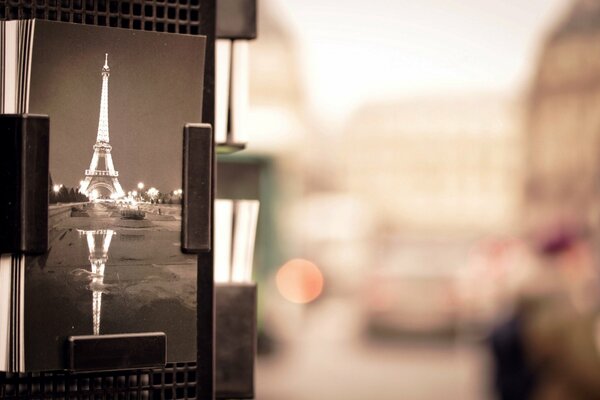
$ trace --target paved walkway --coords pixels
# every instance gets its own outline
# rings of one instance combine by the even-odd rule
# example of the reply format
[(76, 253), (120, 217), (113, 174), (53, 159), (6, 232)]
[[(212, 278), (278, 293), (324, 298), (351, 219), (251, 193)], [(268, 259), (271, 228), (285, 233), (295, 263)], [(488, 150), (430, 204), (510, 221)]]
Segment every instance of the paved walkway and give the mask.
[(421, 400), (455, 399), (466, 400), (484, 400), (490, 397), (487, 392), (487, 353), (475, 344), (420, 340), (380, 343), (368, 341), (360, 338), (360, 319), (357, 312), (358, 307), (350, 300), (329, 299), (298, 315), (299, 321), (289, 321), (298, 327), (298, 334), (289, 342), (281, 353), (271, 358), (259, 359), (257, 370), (257, 400), (396, 400), (400, 399)]

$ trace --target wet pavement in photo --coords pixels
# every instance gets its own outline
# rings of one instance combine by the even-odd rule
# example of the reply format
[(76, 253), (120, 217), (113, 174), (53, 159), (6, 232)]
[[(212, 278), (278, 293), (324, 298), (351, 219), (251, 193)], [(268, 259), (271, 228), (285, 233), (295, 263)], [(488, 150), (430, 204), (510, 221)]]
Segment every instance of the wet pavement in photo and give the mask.
[[(56, 345), (68, 336), (116, 334), (148, 332), (163, 332), (168, 336), (169, 346), (168, 361), (192, 361), (196, 346), (195, 330), (196, 320), (196, 283), (197, 263), (196, 256), (183, 254), (180, 247), (180, 218), (162, 212), (155, 215), (147, 212), (144, 219), (121, 219), (120, 208), (113, 204), (89, 203), (85, 205), (62, 205), (64, 215), (50, 229), (50, 250), (43, 256), (28, 256), (25, 291), (25, 314), (31, 316), (24, 326), (27, 364), (38, 370), (63, 368), (62, 347)], [(147, 211), (153, 211), (149, 205)]]

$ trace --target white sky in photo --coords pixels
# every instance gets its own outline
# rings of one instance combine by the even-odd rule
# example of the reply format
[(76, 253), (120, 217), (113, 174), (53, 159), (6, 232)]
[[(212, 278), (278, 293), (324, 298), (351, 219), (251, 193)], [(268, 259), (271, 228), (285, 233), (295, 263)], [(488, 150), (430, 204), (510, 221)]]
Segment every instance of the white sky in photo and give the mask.
[(534, 68), (541, 42), (548, 31), (568, 7), (568, 0), (348, 0), (273, 0), (259, 4), (266, 7), (272, 5), (278, 11), (276, 15), (291, 29), (300, 47), (300, 58), (310, 107), (320, 118), (336, 120), (343, 117), (355, 107), (371, 99), (394, 98), (476, 92), (520, 93), (524, 88)]

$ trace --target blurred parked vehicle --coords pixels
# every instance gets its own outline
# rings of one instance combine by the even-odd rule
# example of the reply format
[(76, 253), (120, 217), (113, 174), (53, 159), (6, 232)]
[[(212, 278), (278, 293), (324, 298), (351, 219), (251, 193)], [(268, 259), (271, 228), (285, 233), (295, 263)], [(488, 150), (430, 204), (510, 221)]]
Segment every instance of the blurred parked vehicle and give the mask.
[(369, 279), (366, 316), (368, 332), (375, 335), (387, 335), (401, 333), (451, 333), (455, 331), (458, 314), (457, 299), (454, 284), (455, 274), (451, 270), (435, 267), (411, 266), (398, 266), (378, 269)]
[(514, 300), (516, 289), (528, 274), (528, 260), (524, 244), (515, 239), (497, 238), (476, 239), (467, 237), (458, 237), (437, 239), (429, 237), (425, 239), (413, 238), (396, 238), (386, 241), (382, 248), (379, 265), (370, 271), (366, 280), (365, 311), (367, 330), (373, 334), (439, 333), (450, 334), (460, 332), (468, 334), (483, 335), (509, 310)]
[(456, 332), (461, 311), (457, 282), (459, 269), (465, 258), (469, 241), (461, 239), (445, 240), (410, 238), (392, 238), (383, 245), (379, 265), (371, 270), (366, 280), (365, 307), (365, 322), (368, 333), (375, 335), (388, 335), (412, 333), (451, 334)]

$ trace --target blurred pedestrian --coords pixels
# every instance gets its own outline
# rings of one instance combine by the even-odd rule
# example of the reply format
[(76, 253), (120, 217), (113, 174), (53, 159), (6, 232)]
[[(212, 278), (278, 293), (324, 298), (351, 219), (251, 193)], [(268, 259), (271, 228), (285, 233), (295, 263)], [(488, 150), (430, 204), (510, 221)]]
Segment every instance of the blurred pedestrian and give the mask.
[(589, 242), (578, 228), (561, 225), (545, 231), (537, 240), (535, 261), (528, 279), (522, 285), (518, 294), (514, 313), (510, 320), (497, 328), (491, 336), (492, 351), (496, 367), (496, 390), (500, 399), (573, 400), (600, 399), (600, 356), (598, 344), (598, 323), (600, 316), (600, 295), (596, 265)]

